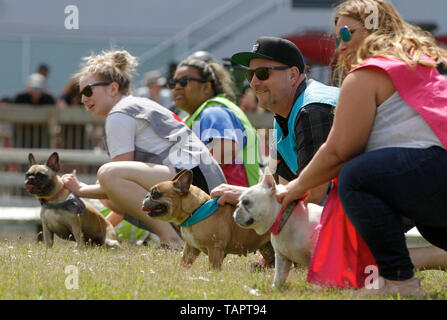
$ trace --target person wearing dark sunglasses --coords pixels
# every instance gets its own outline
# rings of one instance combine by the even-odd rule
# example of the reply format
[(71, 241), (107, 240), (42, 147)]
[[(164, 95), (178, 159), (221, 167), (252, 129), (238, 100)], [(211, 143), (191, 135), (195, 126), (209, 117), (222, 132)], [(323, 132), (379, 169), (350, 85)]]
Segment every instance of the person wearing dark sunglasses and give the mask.
[(182, 169), (190, 169), (194, 174), (192, 184), (207, 192), (212, 188), (226, 181), (222, 170), (209, 151), (185, 124), (172, 112), (150, 99), (133, 96), (130, 89), (131, 78), (137, 68), (137, 59), (124, 50), (121, 51), (108, 51), (84, 58), (85, 64), (76, 76), (79, 81), (81, 101), (94, 116), (105, 117), (105, 145), (112, 161), (101, 166), (98, 171), (98, 183), (93, 185), (82, 184), (73, 174), (65, 174), (62, 178), (67, 188), (81, 197), (102, 199), (103, 205), (114, 211), (106, 217), (115, 226), (124, 219), (141, 228), (149, 229), (159, 237), (162, 244), (166, 244), (174, 248), (180, 248), (184, 245), (181, 237), (169, 223), (151, 218), (141, 210), (141, 204), (148, 191), (154, 184), (171, 179)]
[(173, 79), (175, 78), (170, 79), (168, 85), (171, 90), (172, 90), (177, 86), (175, 85), (180, 84), (181, 87), (184, 88), (187, 86), (190, 81), (196, 81), (201, 83), (205, 83), (208, 81), (201, 79), (192, 77), (184, 76), (178, 79)]
[(250, 186), (258, 183), (259, 177), (259, 166), (258, 139), (256, 131), (245, 114), (235, 103), (234, 85), (227, 71), (215, 60), (207, 62), (201, 59), (188, 58), (179, 63), (173, 78), (169, 83), (176, 105), (190, 115), (184, 121), (200, 138), (209, 148), (220, 165), (229, 184), (243, 186)]
[(171, 90), (167, 86), (167, 80), (162, 74), (159, 70), (152, 70), (145, 73), (141, 82), (142, 86), (135, 90), (135, 96), (144, 97), (148, 98), (156, 102), (174, 112), (177, 113), (178, 111), (173, 103), (172, 94)]
[[(251, 52), (242, 52), (232, 55), (231, 61), (246, 68), (246, 77), (254, 91), (261, 107), (275, 113), (274, 119), (274, 143), (273, 148), (270, 152), (270, 165), (275, 164), (276, 168), (271, 167), (272, 172), (277, 172), (279, 180), (283, 184), (296, 178), (326, 139), (331, 127), (333, 119), (333, 109), (336, 105), (339, 89), (306, 78), (304, 59), (298, 47), (290, 41), (275, 37), (260, 37), (255, 43)], [(230, 202), (237, 203), (237, 197), (244, 189), (237, 190), (229, 186), (221, 186), (212, 191), (212, 195), (221, 196), (220, 203)], [(326, 196), (329, 183), (313, 190), (308, 199), (310, 202), (321, 204)]]
[(79, 98), (82, 99), (82, 96), (84, 96), (88, 98), (92, 96), (93, 93), (92, 88), (96, 86), (106, 86), (112, 83), (108, 81), (104, 82), (97, 82), (89, 84), (88, 84), (81, 90), (79, 94)]

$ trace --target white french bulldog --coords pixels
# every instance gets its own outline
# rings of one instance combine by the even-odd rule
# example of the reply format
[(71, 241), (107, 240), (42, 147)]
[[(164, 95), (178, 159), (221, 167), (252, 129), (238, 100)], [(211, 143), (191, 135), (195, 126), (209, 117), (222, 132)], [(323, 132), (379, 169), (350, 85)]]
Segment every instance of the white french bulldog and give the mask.
[[(293, 210), (285, 224), (281, 223), (279, 233), (275, 234), (278, 230), (271, 232), (271, 242), (275, 252), (275, 273), (273, 287), (279, 287), (286, 281), (292, 262), (308, 266), (316, 242), (317, 234), (314, 230), (319, 223), (323, 207), (315, 204), (308, 203), (306, 207), (301, 200)], [(276, 193), (286, 187), (282, 185), (277, 185), (268, 169), (267, 169), (260, 183), (249, 188), (240, 196), (238, 204), (233, 216), (236, 223), (243, 228), (252, 228), (260, 235), (265, 233), (276, 227), (280, 217), (278, 217), (283, 206), (277, 200)]]

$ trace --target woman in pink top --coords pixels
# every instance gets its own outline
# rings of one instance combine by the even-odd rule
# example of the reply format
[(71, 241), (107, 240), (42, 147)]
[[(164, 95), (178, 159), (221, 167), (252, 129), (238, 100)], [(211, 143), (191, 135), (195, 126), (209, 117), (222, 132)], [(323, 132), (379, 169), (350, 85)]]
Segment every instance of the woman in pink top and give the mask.
[[(376, 261), (383, 281), (378, 293), (423, 296), (419, 279), (414, 278), (413, 265), (407, 248), (402, 217), (412, 220), (424, 238), (441, 249), (447, 250), (447, 117), (447, 79), (440, 75), (435, 67), (447, 57), (447, 51), (438, 47), (431, 35), (404, 21), (393, 7), (385, 1), (365, 0), (347, 0), (335, 8), (334, 20), (339, 57), (338, 66), (338, 79), (343, 79), (333, 126), (327, 140), (298, 178), (288, 183), (286, 192), (279, 196), (284, 205), (295, 199), (305, 198), (310, 190), (338, 176), (339, 180), (338, 192), (346, 215), (367, 244)], [(438, 254), (441, 260), (445, 258), (445, 251), (432, 247)]]

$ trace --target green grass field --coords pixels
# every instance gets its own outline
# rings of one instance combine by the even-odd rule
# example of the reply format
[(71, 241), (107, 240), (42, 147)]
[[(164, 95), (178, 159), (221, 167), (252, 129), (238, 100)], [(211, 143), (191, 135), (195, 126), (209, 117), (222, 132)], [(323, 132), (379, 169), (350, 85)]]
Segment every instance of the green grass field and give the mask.
[[(181, 252), (156, 248), (154, 244), (140, 247), (124, 242), (120, 250), (106, 250), (102, 248), (87, 248), (77, 249), (73, 242), (57, 240), (53, 248), (48, 251), (42, 243), (29, 243), (18, 241), (0, 241), (0, 300), (7, 299), (44, 300), (75, 299), (99, 300), (108, 299), (160, 299), (167, 300), (190, 299), (194, 300), (215, 299), (233, 300), (237, 299), (248, 300), (258, 299), (269, 300), (333, 299), (337, 300), (358, 299), (352, 291), (331, 289), (315, 290), (312, 285), (306, 282), (306, 268), (295, 268), (291, 270), (285, 286), (279, 290), (271, 288), (274, 274), (273, 269), (255, 273), (250, 272), (250, 263), (259, 260), (260, 256), (253, 254), (246, 256), (227, 255), (221, 272), (209, 270), (207, 256), (201, 254), (190, 270), (180, 267)], [(427, 299), (447, 300), (447, 273), (439, 270), (417, 272), (417, 277), (424, 276), (423, 286)], [(384, 299), (397, 299), (400, 297), (388, 297)]]

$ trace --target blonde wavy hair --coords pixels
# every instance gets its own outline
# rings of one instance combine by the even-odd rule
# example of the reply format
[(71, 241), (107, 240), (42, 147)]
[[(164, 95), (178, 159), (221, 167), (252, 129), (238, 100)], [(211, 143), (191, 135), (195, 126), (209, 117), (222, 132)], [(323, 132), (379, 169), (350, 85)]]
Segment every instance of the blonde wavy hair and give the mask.
[(102, 81), (115, 82), (119, 85), (119, 92), (125, 95), (131, 94), (131, 89), (130, 85), (132, 76), (136, 74), (136, 69), (138, 65), (138, 59), (125, 50), (111, 50), (109, 51), (103, 51), (99, 54), (93, 54), (82, 59), (84, 63), (81, 63), (81, 70), (73, 78), (79, 79), (84, 76), (89, 75), (93, 75)]
[[(348, 0), (339, 4), (334, 10), (333, 21), (335, 27), (340, 17), (346, 17), (354, 19), (360, 22), (365, 26), (372, 13), (372, 9), (376, 10), (378, 19), (376, 28), (366, 29), (369, 33), (357, 51), (355, 61), (351, 64), (345, 60), (342, 55), (339, 55), (334, 75), (334, 80), (340, 84), (346, 74), (351, 68), (363, 63), (365, 59), (378, 56), (398, 59), (403, 61), (413, 68), (418, 64), (426, 66), (435, 66), (444, 61), (447, 56), (447, 50), (440, 48), (437, 44), (431, 33), (424, 31), (420, 28), (404, 21), (400, 15), (391, 4), (383, 0)], [(422, 60), (423, 55), (428, 56), (432, 61)]]

